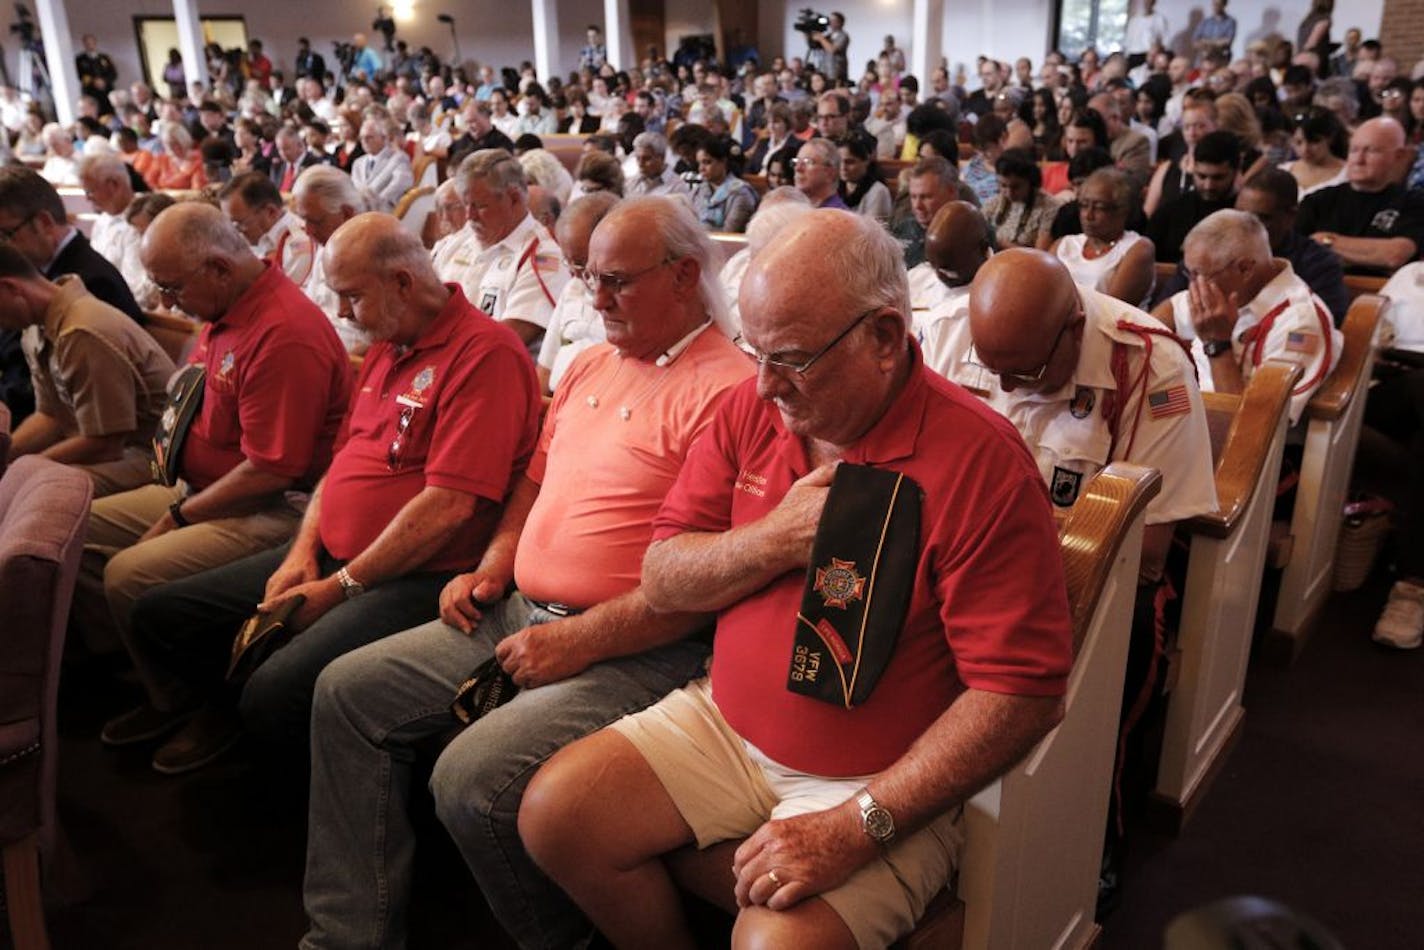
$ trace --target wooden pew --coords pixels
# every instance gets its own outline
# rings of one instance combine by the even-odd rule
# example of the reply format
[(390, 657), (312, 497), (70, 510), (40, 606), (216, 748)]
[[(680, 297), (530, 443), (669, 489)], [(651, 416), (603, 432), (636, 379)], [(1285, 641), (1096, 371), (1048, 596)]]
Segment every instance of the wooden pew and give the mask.
[(202, 326), (199, 322), (174, 314), (151, 312), (145, 314), (144, 328), (153, 337), (176, 364), (182, 365)]
[(1351, 300), (1365, 294), (1379, 294), (1387, 280), (1382, 277), (1357, 275), (1345, 275), (1344, 283)]
[(575, 134), (556, 134), (540, 136), (545, 149), (557, 157), (571, 175), (575, 174), (578, 162), (583, 152), (583, 146), (587, 136)]
[(1305, 416), (1305, 445), (1289, 532), (1289, 545), (1272, 626), (1263, 645), (1263, 656), (1269, 661), (1288, 666), (1298, 656), (1329, 593), (1341, 516), (1363, 423), (1364, 408), (1376, 352), (1376, 338), (1388, 300), (1374, 293), (1354, 297), (1342, 329), (1345, 341), (1338, 365), (1310, 400)]
[[(1094, 916), (1125, 663), (1140, 562), (1143, 524), (1147, 503), (1160, 492), (1161, 478), (1157, 471), (1115, 462), (1091, 481), (1062, 523), (1061, 542), (1073, 621), (1076, 660), (1069, 682), (1064, 719), (1020, 764), (966, 803), (966, 840), (959, 865), (957, 893), (946, 890), (932, 901), (918, 928), (896, 946), (910, 950), (1087, 947), (1099, 934)], [(669, 866), (681, 886), (714, 905), (735, 913), (728, 884), (731, 854), (738, 842), (727, 842), (702, 851), (684, 849), (669, 859)]]
[(428, 217), (435, 211), (435, 188), (427, 186), (418, 186), (410, 189), (398, 200), (393, 212), (400, 221), (404, 229), (420, 237), (424, 236)]
[(1270, 360), (1256, 369), (1243, 395), (1204, 393), (1216, 462), (1217, 512), (1192, 519), (1185, 527), (1192, 537), (1178, 641), (1180, 659), (1178, 679), (1169, 696), (1157, 785), (1151, 800), (1154, 822), (1168, 831), (1179, 831), (1237, 737), (1244, 713), (1241, 702), (1287, 426), (1289, 397), (1302, 372), (1297, 365)]

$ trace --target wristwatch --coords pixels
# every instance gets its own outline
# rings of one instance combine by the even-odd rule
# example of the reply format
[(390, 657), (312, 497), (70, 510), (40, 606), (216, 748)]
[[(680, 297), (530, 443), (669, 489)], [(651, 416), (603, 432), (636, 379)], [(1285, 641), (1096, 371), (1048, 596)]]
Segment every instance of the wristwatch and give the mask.
[(866, 787), (862, 788), (854, 798), (860, 810), (862, 829), (866, 835), (880, 845), (888, 845), (895, 835), (894, 820), (889, 811), (877, 803)]
[(366, 588), (352, 576), (345, 566), (337, 571), (335, 576), (347, 600), (353, 599), (363, 594)]
[(1203, 351), (1208, 358), (1214, 358), (1225, 353), (1229, 353), (1232, 346), (1232, 342), (1230, 338), (1218, 340), (1212, 340), (1202, 339), (1202, 347)]
[(172, 519), (178, 527), (187, 527), (192, 523), (182, 514), (182, 506), (184, 499), (181, 498), (171, 503), (168, 509), (170, 515)]

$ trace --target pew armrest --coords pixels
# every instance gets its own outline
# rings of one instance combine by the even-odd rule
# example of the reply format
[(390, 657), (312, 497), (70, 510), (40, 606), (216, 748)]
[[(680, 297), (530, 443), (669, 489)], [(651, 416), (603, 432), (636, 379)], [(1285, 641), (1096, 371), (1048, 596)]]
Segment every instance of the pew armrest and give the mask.
[(1291, 393), (1301, 374), (1300, 366), (1272, 360), (1256, 369), (1243, 394), (1202, 393), (1208, 414), (1230, 413), (1232, 420), (1216, 463), (1216, 485), (1218, 505), (1217, 511), (1193, 517), (1187, 523), (1191, 531), (1217, 538), (1228, 537), (1245, 514), (1264, 466), (1271, 462), (1263, 448), (1271, 444), (1282, 413), (1286, 411)]
[(1307, 410), (1309, 418), (1332, 421), (1342, 417), (1355, 394), (1361, 391), (1369, 378), (1374, 355), (1374, 342), (1388, 299), (1375, 293), (1366, 293), (1353, 299), (1342, 328), (1344, 343), (1340, 359), (1335, 369), (1311, 398)]

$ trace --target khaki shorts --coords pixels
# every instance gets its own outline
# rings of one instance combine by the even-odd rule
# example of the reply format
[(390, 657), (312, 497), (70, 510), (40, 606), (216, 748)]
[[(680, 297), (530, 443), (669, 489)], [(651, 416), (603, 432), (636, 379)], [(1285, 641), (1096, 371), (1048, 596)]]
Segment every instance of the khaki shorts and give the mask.
[[(771, 761), (739, 737), (724, 720), (712, 700), (710, 682), (705, 678), (694, 681), (651, 707), (613, 723), (611, 727), (631, 741), (653, 769), (696, 838), (699, 849), (721, 841), (747, 837), (768, 821), (835, 807), (853, 796), (870, 777), (826, 778), (795, 772)], [(859, 869), (840, 887), (819, 895), (838, 914), (862, 948), (884, 947), (913, 929), (931, 899), (946, 886), (963, 839), (958, 809), (892, 846), (882, 857)]]

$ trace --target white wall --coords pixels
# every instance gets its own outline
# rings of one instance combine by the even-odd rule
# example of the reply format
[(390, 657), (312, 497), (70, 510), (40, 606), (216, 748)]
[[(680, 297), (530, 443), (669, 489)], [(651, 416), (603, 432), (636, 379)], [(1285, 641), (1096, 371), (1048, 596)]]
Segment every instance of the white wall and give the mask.
[[(449, 28), (434, 17), (448, 11), (456, 18), (462, 54), (468, 60), (511, 66), (532, 57), (532, 18), (528, 0), (413, 0), (414, 19), (400, 25), (398, 35), (415, 48), (428, 44), (442, 58), (453, 54)], [(1005, 60), (1025, 55), (1038, 62), (1049, 47), (1054, 0), (945, 0), (942, 47), (950, 62), (972, 64), (980, 53)], [(273, 62), (290, 69), (297, 36), (305, 34), (330, 63), (331, 41), (368, 28), (375, 4), (355, 4), (346, 0), (202, 0), (199, 13), (245, 15), (250, 37), (262, 39)], [(805, 37), (791, 28), (800, 7), (808, 5), (825, 14), (837, 9), (845, 14), (851, 43), (848, 54), (853, 76), (879, 51), (884, 34), (893, 34), (907, 54), (912, 53), (911, 20), (912, 0), (768, 0), (760, 5), (758, 42), (765, 61), (776, 54), (805, 55)], [(66, 0), (73, 30), (92, 33), (115, 60), (124, 83), (134, 80), (140, 71), (132, 17), (136, 14), (172, 15), (171, 0)], [(1230, 10), (1239, 22), (1238, 54), (1247, 40), (1274, 30), (1292, 40), (1309, 0), (1232, 0)], [(587, 23), (602, 23), (603, 0), (558, 0), (562, 73), (573, 66)], [(666, 0), (667, 49), (675, 50), (677, 37), (689, 32), (711, 32), (713, 13), (708, 0)], [(1339, 40), (1347, 26), (1360, 25), (1367, 37), (1379, 34), (1384, 0), (1355, 0), (1338, 6), (1333, 36)], [(1186, 29), (1195, 13), (1207, 10), (1207, 0), (1160, 0), (1159, 6), (1175, 33)], [(17, 61), (14, 44), (7, 41), (4, 55), (13, 75)]]

